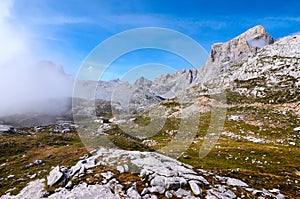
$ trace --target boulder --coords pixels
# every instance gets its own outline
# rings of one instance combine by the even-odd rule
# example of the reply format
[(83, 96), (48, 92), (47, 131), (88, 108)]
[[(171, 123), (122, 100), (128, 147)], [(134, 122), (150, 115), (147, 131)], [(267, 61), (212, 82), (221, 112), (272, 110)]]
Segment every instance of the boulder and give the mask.
[(249, 185), (242, 181), (237, 179), (231, 178), (227, 178), (227, 182), (226, 183), (231, 186), (246, 187), (250, 186)]
[(114, 173), (110, 171), (106, 171), (108, 172), (101, 173), (101, 176), (105, 178), (107, 180), (111, 179), (114, 175)]
[(56, 184), (61, 181), (64, 175), (60, 170), (60, 168), (61, 167), (57, 166), (49, 173), (49, 176), (47, 178), (47, 185), (50, 186), (54, 186), (52, 185)]
[(300, 127), (297, 127), (292, 130), (296, 131), (300, 131)]
[(0, 135), (6, 135), (13, 134), (17, 133), (17, 131), (14, 127), (9, 125), (5, 125), (1, 124), (0, 127)]
[(141, 199), (141, 196), (138, 192), (135, 186), (133, 186), (127, 190), (126, 193), (128, 198), (131, 199)]
[(195, 180), (191, 180), (190, 182), (189, 180), (189, 184), (192, 191), (195, 195), (200, 195), (202, 194), (202, 190), (200, 184), (201, 186), (200, 182), (199, 182)]

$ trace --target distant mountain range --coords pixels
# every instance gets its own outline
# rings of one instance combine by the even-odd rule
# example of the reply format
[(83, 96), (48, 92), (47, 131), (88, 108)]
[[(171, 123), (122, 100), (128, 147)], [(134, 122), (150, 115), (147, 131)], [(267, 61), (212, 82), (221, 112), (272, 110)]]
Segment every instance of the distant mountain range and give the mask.
[[(299, 100), (300, 52), (300, 36), (288, 36), (276, 41), (272, 36), (267, 33), (264, 27), (259, 25), (252, 28), (238, 36), (227, 42), (214, 44), (211, 50), (210, 55), (205, 66), (199, 69), (193, 68), (180, 70), (172, 74), (163, 75), (157, 78), (153, 82), (141, 76), (132, 86), (128, 83), (117, 80), (106, 82), (99, 82), (98, 87), (97, 98), (106, 101), (113, 101), (117, 108), (121, 110), (125, 99), (130, 101), (129, 106), (136, 110), (144, 110), (150, 105), (165, 100), (163, 99), (173, 98), (179, 95), (184, 95), (188, 93), (195, 96), (211, 94), (217, 91), (222, 87), (222, 90), (227, 93), (229, 98), (228, 102), (232, 103), (249, 102), (260, 101), (258, 102), (272, 103), (291, 102)], [(124, 110), (128, 105), (128, 101), (125, 108), (123, 105)]]
[[(273, 37), (266, 32), (265, 28), (259, 25), (250, 29), (229, 41), (212, 45), (209, 57), (205, 65), (199, 69), (193, 68), (176, 71), (174, 74), (164, 74), (152, 81), (140, 76), (133, 85), (120, 80), (102, 81), (97, 82), (87, 81), (81, 81), (80, 84), (82, 91), (91, 91), (97, 83), (96, 100), (96, 111), (98, 115), (110, 113), (137, 113), (146, 110), (150, 107), (167, 99), (173, 98), (177, 96), (185, 96), (188, 100), (197, 96), (208, 95), (221, 91), (226, 93), (228, 103), (258, 102), (273, 103), (294, 102), (300, 100), (300, 66), (300, 35), (284, 37), (276, 41)], [(49, 103), (52, 110), (56, 110), (55, 105), (57, 104), (59, 111), (54, 111), (51, 117), (67, 115), (70, 119), (71, 98), (65, 98), (65, 100), (55, 100), (55, 104), (47, 102), (48, 103), (35, 103), (41, 108), (36, 108), (41, 110)], [(75, 96), (75, 99), (84, 98), (93, 101), (93, 96), (83, 96)], [(66, 82), (70, 82), (70, 76), (65, 75), (67, 80)], [(47, 63), (45, 69), (49, 68), (52, 63)], [(26, 122), (26, 117), (22, 121), (22, 127)], [(15, 120), (9, 119), (10, 123), (15, 124)], [(63, 71), (59, 70), (61, 75)], [(8, 117), (2, 120), (6, 121)], [(51, 122), (56, 119), (50, 119)], [(48, 123), (44, 121), (43, 124)]]

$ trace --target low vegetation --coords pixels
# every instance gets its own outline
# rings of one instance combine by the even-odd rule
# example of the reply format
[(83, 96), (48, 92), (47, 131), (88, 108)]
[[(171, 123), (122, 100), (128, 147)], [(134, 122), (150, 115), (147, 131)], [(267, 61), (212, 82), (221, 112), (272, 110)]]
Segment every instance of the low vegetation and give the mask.
[(27, 135), (0, 136), (0, 151), (1, 155), (0, 160), (0, 195), (13, 188), (11, 192), (13, 194), (17, 193), (29, 182), (37, 178), (45, 177), (50, 171), (52, 166), (63, 165), (68, 166), (74, 164), (78, 159), (80, 157), (88, 152), (75, 132), (62, 134), (51, 134), (48, 132), (42, 132), (34, 133), (33, 129), (27, 128), (26, 131), (31, 132), (31, 134)]
[[(210, 124), (211, 112), (200, 114), (198, 129), (186, 151), (176, 158), (181, 161), (190, 165), (207, 170), (219, 175), (239, 178), (255, 188), (260, 189), (269, 189), (278, 188), (284, 194), (292, 198), (299, 197), (300, 189), (300, 141), (299, 132), (293, 130), (299, 123), (299, 117), (290, 111), (283, 112), (275, 109), (249, 106), (231, 106), (227, 111), (227, 116), (221, 136), (217, 143), (209, 154), (203, 158), (199, 158), (199, 151)], [(72, 166), (82, 155), (89, 153), (76, 132), (61, 134), (50, 133), (51, 125), (40, 132), (34, 132), (33, 128), (22, 129), (30, 133), (26, 135), (0, 136), (0, 151), (2, 155), (0, 159), (0, 193), (3, 194), (13, 187), (12, 194), (18, 193), (28, 182), (36, 178), (46, 177), (53, 166), (61, 165)], [(97, 136), (85, 141), (89, 143), (89, 147), (96, 148), (102, 141), (105, 146), (105, 139), (121, 149), (147, 151), (155, 151), (169, 144), (177, 134), (183, 120), (179, 118), (171, 117), (166, 119), (163, 128), (156, 134), (146, 138), (142, 138), (125, 133), (115, 124), (110, 124), (112, 128), (106, 131), (106, 136)], [(138, 177), (132, 174), (121, 174), (111, 168), (99, 166), (94, 169), (100, 172), (111, 170), (117, 174), (118, 181), (137, 181), (139, 190), (143, 186)], [(149, 118), (137, 115), (134, 125), (145, 126), (149, 124)], [(92, 184), (101, 179), (87, 175), (85, 177), (87, 182)], [(147, 146), (143, 143), (143, 139), (154, 140), (157, 144), (153, 146)], [(173, 103), (166, 105), (171, 109), (178, 105)], [(229, 119), (234, 115), (238, 119)], [(35, 160), (43, 161), (37, 164)]]

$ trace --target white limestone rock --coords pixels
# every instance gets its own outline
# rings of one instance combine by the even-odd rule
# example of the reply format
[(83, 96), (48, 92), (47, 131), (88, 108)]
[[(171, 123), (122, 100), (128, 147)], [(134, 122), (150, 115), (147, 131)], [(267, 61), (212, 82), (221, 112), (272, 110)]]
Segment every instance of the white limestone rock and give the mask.
[(26, 199), (24, 198), (38, 199), (43, 198), (44, 194), (45, 196), (44, 185), (44, 179), (39, 179), (28, 183), (26, 187), (21, 190), (20, 193), (14, 196), (10, 195), (10, 193), (9, 193), (5, 195), (0, 196), (0, 199)]
[(206, 64), (207, 65), (217, 65), (219, 68), (219, 73), (222, 73), (226, 71), (227, 67), (235, 63), (244, 62), (242, 61), (247, 61), (249, 56), (254, 55), (258, 50), (267, 45), (274, 43), (274, 39), (267, 33), (263, 26), (258, 25), (252, 28), (240, 35), (227, 42), (223, 43), (217, 43), (212, 46), (211, 50), (210, 55)]
[(97, 185), (99, 184), (93, 185), (88, 185), (85, 183), (83, 183), (76, 186), (71, 190), (66, 189), (64, 188), (58, 192), (56, 192), (48, 197), (50, 199), (58, 199), (71, 198), (90, 199), (101, 199), (105, 198), (116, 199), (120, 199), (120, 197), (113, 194), (108, 186), (104, 185)]
[(297, 127), (292, 130), (296, 131), (300, 131), (300, 127)]
[(179, 189), (173, 193), (179, 198), (191, 196), (191, 192), (184, 189), (180, 189), (182, 188)]
[(61, 167), (57, 166), (52, 170), (51, 170), (47, 178), (47, 184), (48, 186), (52, 186), (62, 180), (62, 179), (64, 175), (60, 170), (60, 168)]
[(230, 186), (245, 187), (249, 187), (249, 185), (242, 181), (237, 179), (231, 178), (227, 178), (227, 179), (226, 183)]
[(138, 192), (135, 186), (131, 187), (126, 191), (126, 193), (128, 198), (131, 199), (141, 199), (142, 197), (141, 196)]
[(108, 172), (101, 173), (101, 176), (105, 178), (107, 180), (111, 179), (114, 175), (114, 173), (110, 171), (106, 171)]
[(189, 184), (192, 191), (195, 195), (201, 195), (202, 193), (201, 185), (198, 181), (194, 180), (190, 180), (192, 181), (189, 181)]

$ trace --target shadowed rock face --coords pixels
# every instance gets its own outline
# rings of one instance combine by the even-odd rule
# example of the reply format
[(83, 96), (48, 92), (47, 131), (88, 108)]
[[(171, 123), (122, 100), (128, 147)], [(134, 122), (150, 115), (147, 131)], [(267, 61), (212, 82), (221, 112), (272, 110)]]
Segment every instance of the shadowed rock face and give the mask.
[(258, 25), (248, 30), (242, 34), (231, 40), (227, 42), (214, 44), (211, 49), (210, 55), (207, 61), (207, 65), (219, 65), (219, 72), (221, 73), (225, 72), (228, 66), (234, 63), (245, 61), (251, 56), (255, 54), (258, 50), (267, 45), (274, 43), (274, 38), (267, 33), (263, 26)]

